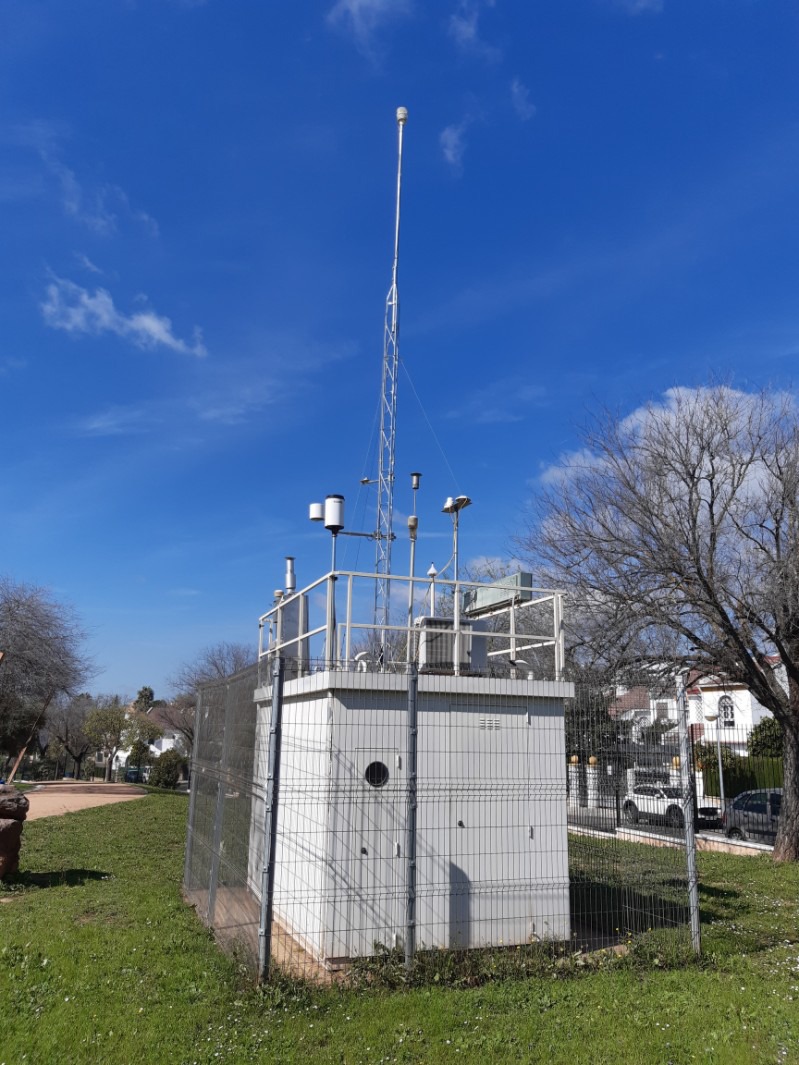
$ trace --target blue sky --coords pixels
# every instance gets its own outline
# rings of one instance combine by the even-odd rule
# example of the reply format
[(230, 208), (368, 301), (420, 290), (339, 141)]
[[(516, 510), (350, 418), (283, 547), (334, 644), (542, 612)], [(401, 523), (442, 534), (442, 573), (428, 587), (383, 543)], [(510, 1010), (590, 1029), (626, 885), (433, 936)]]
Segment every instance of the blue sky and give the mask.
[[(5, 0), (0, 13), (0, 391), (3, 427), (1, 569), (16, 579), (47, 585), (82, 614), (100, 673), (94, 689), (131, 694), (148, 683), (162, 696), (169, 673), (207, 643), (257, 639), (257, 619), (282, 581), (284, 554), (296, 554), (300, 584), (325, 572), (330, 554), (326, 533), (307, 522), (307, 504), (337, 490), (346, 496), (350, 528), (374, 528), (374, 500), (358, 484), (376, 471), (375, 426), (393, 235), (397, 105), (407, 106), (400, 271), (401, 326), (396, 505), (400, 537), (410, 502), (408, 472), (422, 470), (420, 566), (446, 561), (450, 525), (440, 509), (445, 496), (464, 492), (475, 500), (462, 522), (461, 557), (505, 555), (547, 467), (576, 446), (578, 426), (603, 405), (626, 414), (675, 386), (694, 387), (717, 375), (745, 390), (794, 384), (798, 341), (799, 13), (789, 0), (312, 0), (301, 3), (174, 0)], [(368, 570), (374, 559), (368, 541), (351, 540), (339, 562)], [(404, 568), (406, 548), (399, 540), (394, 568)]]

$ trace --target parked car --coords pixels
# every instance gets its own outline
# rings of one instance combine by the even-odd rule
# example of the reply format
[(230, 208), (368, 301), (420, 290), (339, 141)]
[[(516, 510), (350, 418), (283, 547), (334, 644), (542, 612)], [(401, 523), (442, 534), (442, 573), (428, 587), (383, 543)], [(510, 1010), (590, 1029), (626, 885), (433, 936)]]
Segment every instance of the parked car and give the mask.
[(634, 824), (643, 819), (652, 822), (665, 823), (674, 827), (682, 827), (685, 821), (682, 803), (682, 793), (680, 788), (672, 786), (651, 784), (653, 785), (638, 785), (625, 797), (622, 807), (623, 816), (630, 823)]
[(151, 770), (150, 766), (139, 767), (135, 766), (125, 768), (124, 780), (128, 783), (147, 783), (149, 779)]
[(741, 793), (728, 805), (723, 817), (723, 829), (728, 838), (745, 840), (750, 839), (766, 842), (774, 842), (781, 809), (783, 792), (782, 787), (772, 789), (752, 790)]

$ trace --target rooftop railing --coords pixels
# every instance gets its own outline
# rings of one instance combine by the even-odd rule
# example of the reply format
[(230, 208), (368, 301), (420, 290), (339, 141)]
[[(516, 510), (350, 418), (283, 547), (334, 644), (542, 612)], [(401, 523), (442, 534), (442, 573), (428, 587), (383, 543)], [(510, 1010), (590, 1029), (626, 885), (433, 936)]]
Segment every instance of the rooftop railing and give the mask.
[(421, 672), (561, 679), (564, 660), (562, 591), (533, 588), (529, 574), (518, 573), (494, 582), (453, 581), (435, 577), (379, 576), (379, 580), (390, 582), (390, 599), (395, 606), (388, 624), (371, 620), (376, 574), (335, 569), (296, 592), (277, 594), (274, 605), (259, 618), (259, 661), (279, 655), (286, 660), (287, 676), (306, 675), (320, 669), (403, 672), (415, 663)]

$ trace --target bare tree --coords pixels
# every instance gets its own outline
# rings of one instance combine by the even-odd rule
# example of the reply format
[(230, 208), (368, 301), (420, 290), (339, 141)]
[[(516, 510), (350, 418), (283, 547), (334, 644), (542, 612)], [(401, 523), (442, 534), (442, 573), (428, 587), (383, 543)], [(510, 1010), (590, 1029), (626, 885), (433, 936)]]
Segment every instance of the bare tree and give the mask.
[(563, 463), (543, 497), (538, 521), (519, 542), (524, 551), (548, 567), (548, 579), (571, 589), (581, 624), (581, 646), (597, 660), (629, 661), (631, 657), (661, 654), (665, 640), (680, 669), (694, 667), (744, 683), (779, 722), (784, 734), (784, 803), (774, 851), (777, 860), (799, 860), (799, 416), (794, 396), (770, 392), (751, 396), (720, 385), (704, 389), (670, 391), (663, 406), (652, 405), (626, 420), (605, 416), (584, 434), (584, 450)]
[(7, 577), (0, 577), (0, 651), (4, 652), (0, 668), (0, 751), (11, 757), (27, 747), (52, 700), (60, 693), (75, 694), (94, 671), (83, 649), (85, 635), (72, 607), (59, 601), (47, 589), (15, 582)]
[(196, 695), (178, 695), (171, 702), (158, 705), (157, 710), (159, 719), (167, 729), (179, 735), (186, 752), (190, 753), (193, 747), (194, 737), (194, 725), (196, 706)]
[(179, 733), (183, 738), (189, 752), (193, 749), (194, 723), (198, 689), (205, 683), (227, 677), (255, 663), (257, 656), (256, 646), (223, 641), (205, 648), (193, 658), (183, 663), (168, 681), (173, 697), (170, 703), (159, 707), (159, 719), (169, 728)]
[(84, 760), (92, 744), (92, 738), (86, 733), (85, 726), (87, 716), (97, 706), (91, 695), (84, 693), (73, 697), (60, 700), (48, 713), (48, 730), (75, 763), (75, 777), (80, 780)]

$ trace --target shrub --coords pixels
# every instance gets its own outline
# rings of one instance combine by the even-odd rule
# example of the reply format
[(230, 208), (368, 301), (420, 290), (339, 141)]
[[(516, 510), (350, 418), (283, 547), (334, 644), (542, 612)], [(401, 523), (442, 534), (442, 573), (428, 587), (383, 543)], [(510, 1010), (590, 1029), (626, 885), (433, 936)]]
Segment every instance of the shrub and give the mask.
[(782, 759), (784, 748), (784, 736), (782, 727), (774, 717), (766, 717), (753, 729), (749, 739), (749, 755), (756, 756)]
[[(762, 757), (742, 758), (733, 756), (729, 759), (723, 759), (724, 787), (726, 798), (732, 798), (744, 791), (783, 786), (783, 759)], [(705, 793), (711, 795), (720, 795), (717, 762), (703, 759)]]
[(156, 787), (174, 789), (179, 782), (184, 759), (178, 751), (173, 749), (166, 751), (155, 760), (150, 774), (149, 783)]

